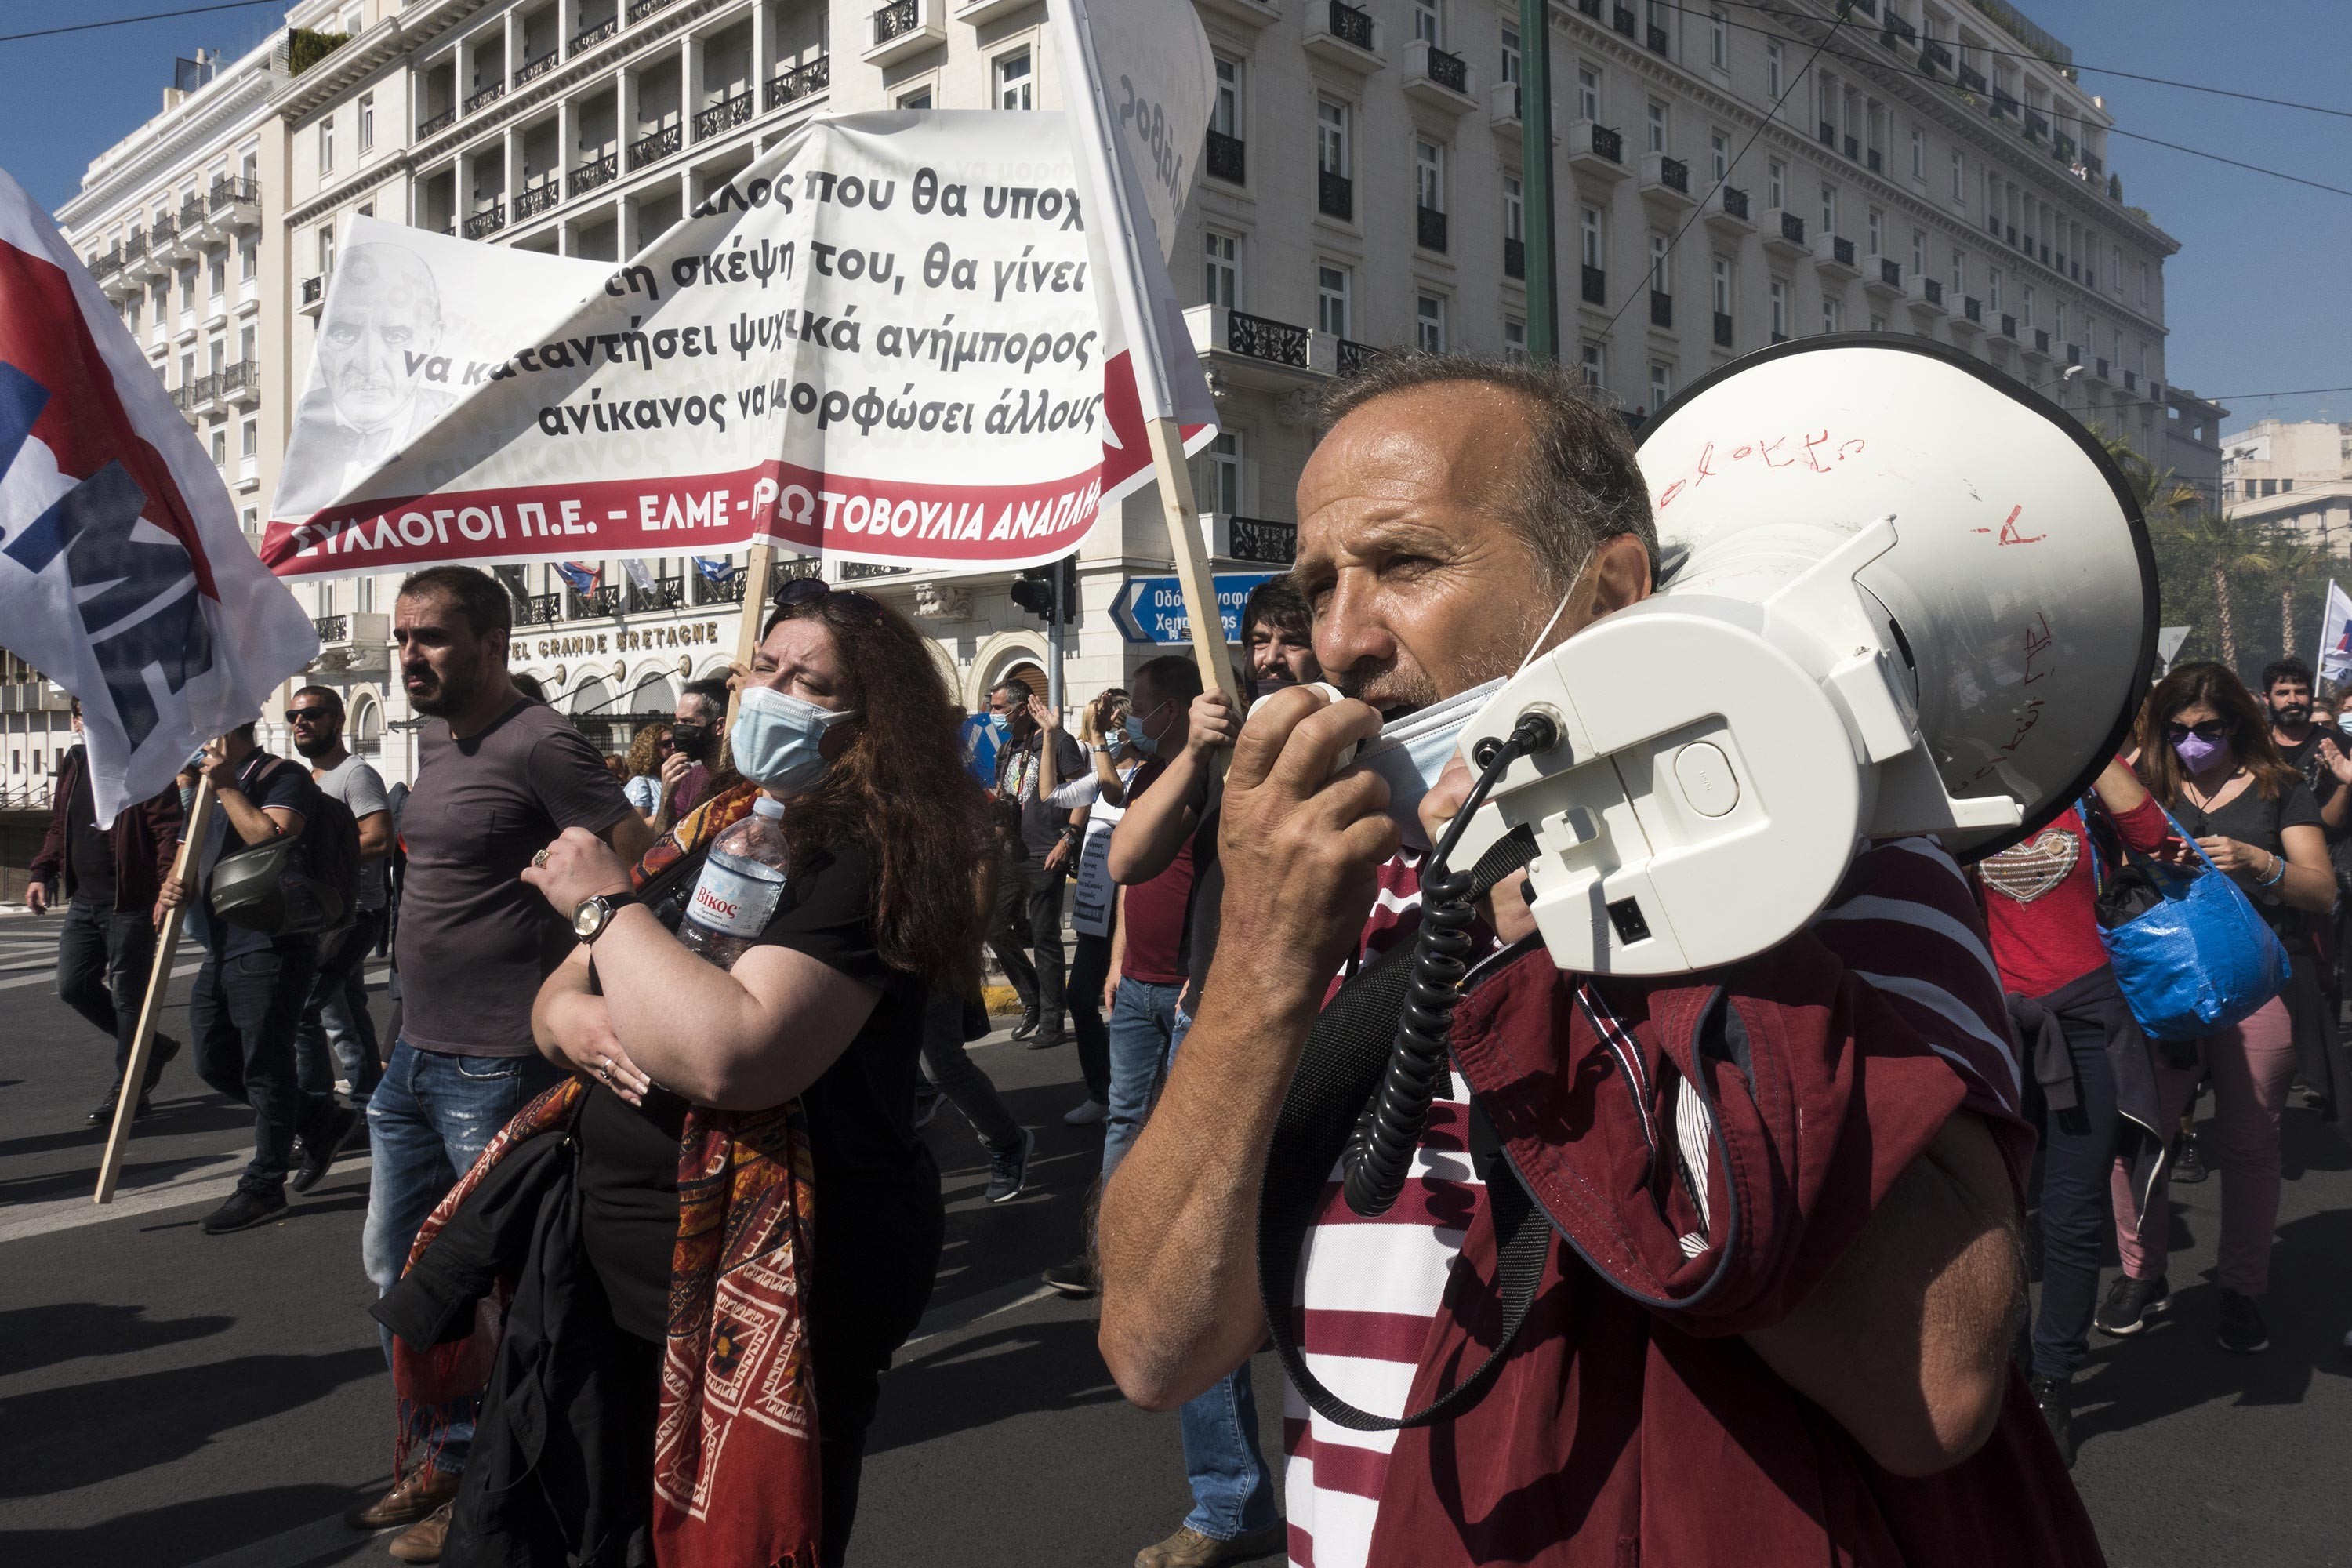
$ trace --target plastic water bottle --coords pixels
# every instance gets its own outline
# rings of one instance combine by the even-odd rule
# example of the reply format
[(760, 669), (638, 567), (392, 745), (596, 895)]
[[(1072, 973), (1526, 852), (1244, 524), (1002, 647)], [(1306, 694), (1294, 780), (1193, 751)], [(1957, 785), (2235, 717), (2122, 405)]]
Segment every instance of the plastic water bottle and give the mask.
[(764, 794), (754, 800), (753, 814), (725, 830), (710, 848), (677, 933), (688, 949), (725, 969), (753, 943), (775, 912), (787, 880), (788, 846), (780, 824), (784, 804)]

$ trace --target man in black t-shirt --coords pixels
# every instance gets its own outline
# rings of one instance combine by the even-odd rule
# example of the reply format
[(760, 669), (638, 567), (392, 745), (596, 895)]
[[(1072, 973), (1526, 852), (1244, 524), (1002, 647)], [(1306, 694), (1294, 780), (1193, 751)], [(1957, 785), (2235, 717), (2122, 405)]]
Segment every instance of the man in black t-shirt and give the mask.
[[(1055, 805), (1050, 797), (1084, 773), (1087, 763), (1076, 742), (1058, 723), (1040, 723), (1041, 709), (1026, 681), (1007, 679), (992, 693), (991, 713), (1005, 718), (1007, 740), (996, 755), (996, 797), (1017, 805), (1021, 813), (1019, 872), (1035, 977), (1034, 1010), (1016, 1028), (1013, 1037), (1024, 1038), (1034, 1032), (1038, 1047), (1061, 1044), (1065, 1037), (1065, 956), (1061, 930), (1065, 891), (1083, 831), (1085, 808)], [(1007, 922), (1001, 917), (991, 942), (998, 941)]]
[[(314, 1160), (330, 1163), (357, 1123), (356, 1113), (337, 1104), (332, 1095), (304, 1091), (299, 1085), (294, 1041), (318, 963), (319, 935), (270, 934), (213, 917), (205, 923), (206, 953), (190, 994), (189, 1021), (198, 1073), (215, 1090), (249, 1104), (256, 1113), (255, 1152), (230, 1197), (202, 1222), (205, 1234), (222, 1234), (267, 1222), (287, 1207), (284, 1185), (298, 1133)], [(203, 771), (215, 785), (215, 808), (199, 847), (191, 885), (166, 879), (161, 899), (167, 905), (206, 897), (223, 855), (289, 836), (299, 837), (319, 818), (320, 792), (304, 767), (257, 749), (250, 722), (206, 745)], [(309, 870), (307, 846), (295, 850), (293, 869)]]

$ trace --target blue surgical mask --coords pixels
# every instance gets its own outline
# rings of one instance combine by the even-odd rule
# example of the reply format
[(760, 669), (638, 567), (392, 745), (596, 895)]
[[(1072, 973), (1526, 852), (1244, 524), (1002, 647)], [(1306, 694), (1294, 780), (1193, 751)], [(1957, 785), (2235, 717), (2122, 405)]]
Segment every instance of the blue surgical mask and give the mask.
[(824, 734), (835, 724), (854, 716), (854, 710), (831, 710), (772, 688), (753, 686), (742, 690), (730, 743), (738, 772), (776, 795), (788, 797), (803, 792), (822, 775), (827, 764), (819, 749)]
[(1136, 754), (1146, 757), (1157, 756), (1160, 752), (1160, 740), (1147, 731), (1145, 717), (1130, 710), (1124, 721), (1124, 731), (1129, 749)]
[(1378, 736), (1364, 745), (1354, 762), (1387, 781), (1391, 795), (1386, 813), (1399, 824), (1406, 845), (1418, 850), (1430, 847), (1417, 816), (1420, 800), (1434, 786), (1458, 746), (1460, 735), (1466, 724), (1506, 683), (1501, 677), (1437, 703), (1424, 707), (1384, 726)]
[(986, 716), (992, 731), (1001, 737), (1008, 733), (1010, 727), (1010, 719), (1008, 713), (992, 712)]

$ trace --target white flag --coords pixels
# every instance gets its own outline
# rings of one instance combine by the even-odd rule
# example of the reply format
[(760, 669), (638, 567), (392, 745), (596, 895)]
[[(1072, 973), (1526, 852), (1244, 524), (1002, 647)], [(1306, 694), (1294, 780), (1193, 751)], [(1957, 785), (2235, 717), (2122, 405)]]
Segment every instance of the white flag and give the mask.
[(1049, 0), (1048, 8), (1065, 81), (1066, 111), (1087, 227), (1124, 322), (1133, 377), (1143, 419), (1174, 418), (1186, 427), (1214, 426), (1215, 410), (1167, 267), (1181, 211), (1203, 146), (1214, 92), (1213, 58), (1194, 7), (1173, 0)]
[(263, 569), (240, 531), (226, 485), (96, 282), (40, 207), (0, 171), (0, 631), (7, 647), (81, 700), (97, 824), (109, 826), (120, 809), (161, 793), (198, 743), (257, 718), (268, 689), (314, 659), (320, 645), (310, 622), (287, 588)]
[(2321, 680), (2341, 686), (2352, 678), (2352, 598), (2332, 579), (2329, 584), (2319, 642), (2320, 660)]

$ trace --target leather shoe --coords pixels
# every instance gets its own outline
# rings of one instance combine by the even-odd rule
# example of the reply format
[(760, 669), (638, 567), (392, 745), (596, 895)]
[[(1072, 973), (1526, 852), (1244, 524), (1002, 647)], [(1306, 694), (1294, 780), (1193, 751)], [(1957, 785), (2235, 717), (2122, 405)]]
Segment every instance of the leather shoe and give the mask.
[(418, 1522), (455, 1498), (461, 1478), (457, 1474), (442, 1471), (427, 1461), (398, 1483), (374, 1503), (351, 1509), (343, 1516), (345, 1523), (352, 1529), (371, 1531)]
[(1173, 1535), (1138, 1552), (1134, 1568), (1220, 1568), (1225, 1564), (1271, 1556), (1286, 1546), (1286, 1523), (1278, 1519), (1270, 1524), (1224, 1541), (1206, 1536), (1187, 1526), (1181, 1526)]
[(453, 1504), (445, 1502), (432, 1513), (394, 1538), (387, 1550), (395, 1561), (413, 1563), (436, 1563), (442, 1556), (452, 1519)]
[(1011, 1033), (1011, 1038), (1017, 1040), (1025, 1039), (1036, 1032), (1040, 1025), (1040, 1015), (1035, 1009), (1025, 1011), (1019, 1023), (1015, 1025)]
[[(122, 1086), (119, 1081), (101, 1103), (89, 1113), (88, 1121), (89, 1126), (100, 1129), (110, 1128), (113, 1120)], [(152, 1115), (153, 1109), (148, 1095), (142, 1092), (133, 1111), (133, 1121)]]
[(176, 1037), (158, 1032), (152, 1038), (148, 1065), (142, 1078), (142, 1097), (157, 1086), (166, 1065), (177, 1057), (183, 1048), (182, 1042)]

